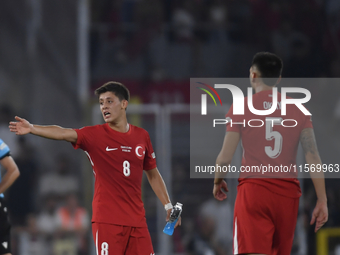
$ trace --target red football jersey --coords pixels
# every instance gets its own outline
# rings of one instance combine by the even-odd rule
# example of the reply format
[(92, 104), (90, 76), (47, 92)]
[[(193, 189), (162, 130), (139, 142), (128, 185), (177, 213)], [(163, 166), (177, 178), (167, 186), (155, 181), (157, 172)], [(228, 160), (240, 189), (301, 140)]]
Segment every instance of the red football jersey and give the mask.
[(147, 227), (146, 223), (144, 206), (141, 197), (141, 187), (143, 170), (150, 170), (156, 167), (155, 155), (152, 146), (148, 132), (143, 129), (130, 124), (129, 132), (123, 133), (111, 129), (107, 123), (101, 125), (89, 126), (79, 129), (75, 129), (78, 135), (77, 143), (73, 145), (75, 149), (80, 148), (84, 150), (87, 155), (92, 166), (95, 178), (95, 186), (93, 202), (92, 204), (93, 210), (92, 222), (113, 224), (136, 227)]
[[(304, 115), (299, 108), (292, 104), (288, 104), (286, 110), (286, 115), (281, 115), (281, 93), (278, 92), (278, 104), (276, 109), (271, 115), (262, 116), (251, 113), (247, 106), (247, 97), (245, 100), (245, 115), (233, 115), (233, 105), (225, 117), (232, 119), (233, 124), (228, 122), (227, 127), (227, 131), (239, 132), (241, 135), (243, 151), (242, 166), (251, 169), (252, 166), (265, 167), (269, 168), (269, 166), (285, 167), (285, 171), (289, 168), (290, 172), (285, 172), (281, 171), (263, 174), (262, 172), (240, 172), (239, 185), (248, 182), (263, 185), (272, 191), (285, 196), (292, 197), (297, 197), (301, 196), (301, 190), (297, 176), (296, 159), (300, 135), (301, 131), (305, 128), (312, 128), (311, 116)], [(270, 108), (272, 104), (272, 90), (259, 92), (253, 95), (253, 105), (256, 110), (265, 110)]]

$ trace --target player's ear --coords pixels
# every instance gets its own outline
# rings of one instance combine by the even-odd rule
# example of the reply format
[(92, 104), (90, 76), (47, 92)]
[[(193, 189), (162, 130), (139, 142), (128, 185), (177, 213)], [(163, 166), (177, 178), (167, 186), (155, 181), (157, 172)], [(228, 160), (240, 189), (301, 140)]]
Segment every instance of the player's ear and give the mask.
[(121, 101), (121, 107), (126, 110), (126, 109), (128, 105), (128, 101), (124, 99)]
[(282, 76), (280, 75), (275, 85), (279, 84), (281, 80)]
[(256, 71), (253, 70), (250, 74), (251, 82), (255, 83), (257, 78), (259, 78), (259, 76)]

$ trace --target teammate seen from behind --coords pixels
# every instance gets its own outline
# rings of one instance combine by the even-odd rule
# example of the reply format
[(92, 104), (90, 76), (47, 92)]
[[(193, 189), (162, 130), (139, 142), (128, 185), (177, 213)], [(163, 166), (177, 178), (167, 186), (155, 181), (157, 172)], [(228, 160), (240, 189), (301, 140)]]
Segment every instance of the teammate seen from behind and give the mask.
[[(42, 126), (30, 124), (27, 120), (17, 117), (15, 122), (10, 122), (10, 130), (21, 136), (29, 133), (47, 138), (71, 142), (75, 149), (81, 148), (87, 155), (92, 166), (95, 179), (95, 186), (93, 202), (92, 229), (93, 236), (98, 254), (108, 254), (113, 253), (119, 255), (149, 255), (154, 253), (149, 232), (146, 223), (144, 206), (141, 197), (141, 186), (143, 171), (144, 170), (151, 186), (157, 196), (165, 207), (168, 221), (171, 212), (172, 206), (163, 180), (157, 168), (155, 156), (148, 132), (141, 128), (132, 125), (127, 122), (126, 111), (130, 95), (128, 90), (123, 84), (116, 82), (108, 82), (94, 91), (99, 98), (100, 109), (106, 123), (101, 125), (89, 126), (78, 129), (63, 128), (58, 126)], [(180, 218), (176, 226), (181, 224)]]
[[(238, 191), (235, 203), (233, 241), (234, 254), (251, 254), (290, 255), (298, 213), (299, 198), (302, 194), (296, 173), (287, 173), (268, 173), (264, 175), (260, 173), (241, 173), (239, 180)], [(306, 163), (310, 164), (321, 164), (314, 135), (313, 127), (310, 116), (304, 114), (296, 106), (291, 104), (287, 105), (287, 116), (281, 116), (280, 101), (281, 96), (278, 91), (278, 105), (272, 114), (265, 116), (253, 115), (246, 106), (244, 115), (233, 115), (233, 105), (226, 116), (236, 123), (251, 119), (261, 119), (265, 125), (261, 127), (251, 127), (228, 123), (227, 129), (222, 148), (215, 163), (221, 166), (229, 166), (238, 144), (241, 139), (243, 148), (242, 166), (258, 166), (262, 165), (283, 166), (295, 165), (299, 141), (304, 151)], [(250, 83), (255, 92), (253, 96), (253, 104), (255, 109), (264, 110), (264, 106), (272, 102), (273, 89), (281, 79), (282, 65), (281, 59), (275, 55), (267, 52), (260, 52), (255, 55), (250, 70)], [(324, 177), (323, 173), (310, 172), (317, 196), (317, 201), (310, 224), (315, 224), (315, 232), (327, 222), (328, 214)], [(223, 178), (223, 174), (219, 173), (215, 175), (213, 194), (217, 200), (224, 200), (228, 196), (223, 191), (228, 191), (227, 185)], [(279, 124), (281, 119), (295, 119), (298, 124), (293, 127), (285, 127)]]
[(2, 178), (0, 174), (0, 255), (11, 255), (10, 236), (10, 229), (11, 227), (8, 218), (7, 208), (5, 203), (3, 194), (14, 182), (18, 178), (20, 174), (18, 167), (13, 159), (10, 155), (10, 150), (8, 146), (0, 138), (0, 162), (1, 166), (6, 172)]

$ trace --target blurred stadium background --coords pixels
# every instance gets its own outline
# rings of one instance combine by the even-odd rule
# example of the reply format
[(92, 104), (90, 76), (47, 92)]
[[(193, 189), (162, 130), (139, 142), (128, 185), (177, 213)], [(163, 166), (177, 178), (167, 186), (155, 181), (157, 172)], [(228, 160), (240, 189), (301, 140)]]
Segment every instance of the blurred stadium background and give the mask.
[[(16, 115), (26, 118), (33, 123), (52, 124), (75, 128), (102, 122), (93, 92), (95, 88), (110, 80), (122, 82), (131, 90), (133, 106), (129, 107), (129, 121), (145, 128), (149, 131), (158, 159), (158, 165), (170, 191), (173, 203), (180, 200), (184, 205), (183, 224), (170, 239), (160, 232), (164, 225), (165, 213), (145, 179), (143, 182), (143, 198), (146, 209), (146, 215), (156, 254), (185, 254), (196, 255), (231, 254), (232, 211), (235, 188), (229, 192), (231, 199), (226, 203), (217, 203), (212, 196), (212, 180), (189, 178), (189, 77), (247, 77), (253, 54), (259, 51), (271, 51), (281, 56), (284, 62), (283, 77), (340, 77), (340, 2), (336, 0), (158, 0), (14, 0), (3, 0), (0, 5), (0, 136), (10, 147), (22, 175), (6, 194), (12, 223), (12, 255), (54, 255), (95, 254), (90, 229), (92, 190), (92, 171), (84, 153), (73, 149), (70, 144), (46, 140), (32, 136), (18, 137), (9, 133), (7, 124)], [(329, 205), (329, 220), (317, 241), (309, 222), (315, 202), (315, 195), (309, 180), (303, 180), (303, 195), (292, 255), (340, 255), (340, 199), (339, 180), (326, 180)], [(311, 87), (312, 99), (308, 106), (312, 112), (319, 149), (324, 163), (339, 163), (340, 86), (322, 84)], [(60, 230), (67, 227), (69, 220), (76, 220), (78, 229)], [(79, 211), (76, 219), (68, 219), (67, 210)]]

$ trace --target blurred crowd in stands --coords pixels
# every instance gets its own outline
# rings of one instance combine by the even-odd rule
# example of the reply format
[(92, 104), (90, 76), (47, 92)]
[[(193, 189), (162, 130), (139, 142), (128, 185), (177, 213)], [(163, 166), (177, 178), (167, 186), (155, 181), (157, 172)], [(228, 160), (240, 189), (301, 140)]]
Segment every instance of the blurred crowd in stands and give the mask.
[[(122, 64), (128, 64), (143, 55), (146, 65), (149, 69), (143, 78), (152, 80), (173, 79), (168, 73), (159, 56), (153, 56), (157, 53), (164, 54), (165, 44), (162, 40), (175, 44), (187, 44), (191, 46), (192, 68), (190, 75), (200, 76), (204, 70), (204, 59), (201, 54), (204, 45), (223, 45), (227, 48), (245, 47), (254, 52), (259, 51), (271, 51), (278, 54), (285, 62), (284, 77), (340, 77), (340, 62), (339, 58), (340, 48), (340, 20), (339, 16), (340, 4), (335, 0), (324, 1), (320, 0), (296, 0), (279, 1), (257, 0), (224, 1), (220, 0), (146, 0), (142, 1), (134, 0), (114, 0), (92, 1), (92, 65), (98, 61), (99, 41), (103, 40), (121, 45), (110, 57)], [(226, 66), (240, 63), (225, 62), (225, 70), (218, 75), (224, 77), (233, 76), (234, 68)], [(238, 62), (249, 64), (249, 59), (237, 58)]]
[[(114, 79), (123, 81), (131, 88), (141, 88), (136, 92), (142, 96), (144, 103), (152, 102), (167, 103), (189, 102), (189, 97), (178, 95), (180, 89), (173, 91), (175, 87), (186, 87), (190, 77), (247, 77), (252, 56), (259, 51), (270, 51), (279, 55), (284, 60), (283, 77), (328, 77), (332, 78), (340, 77), (340, 5), (338, 0), (294, 0), (280, 1), (258, 0), (183, 0), (119, 0), (115, 1), (103, 0), (101, 1), (92, 1), (91, 8), (92, 13), (91, 38), (91, 78), (93, 88), (103, 81)], [(340, 122), (340, 109), (339, 88), (324, 86), (314, 87), (312, 94), (319, 99), (319, 108), (333, 118), (336, 125)], [(137, 92), (147, 89), (151, 92), (147, 95)], [(328, 92), (334, 89), (334, 93)]]

